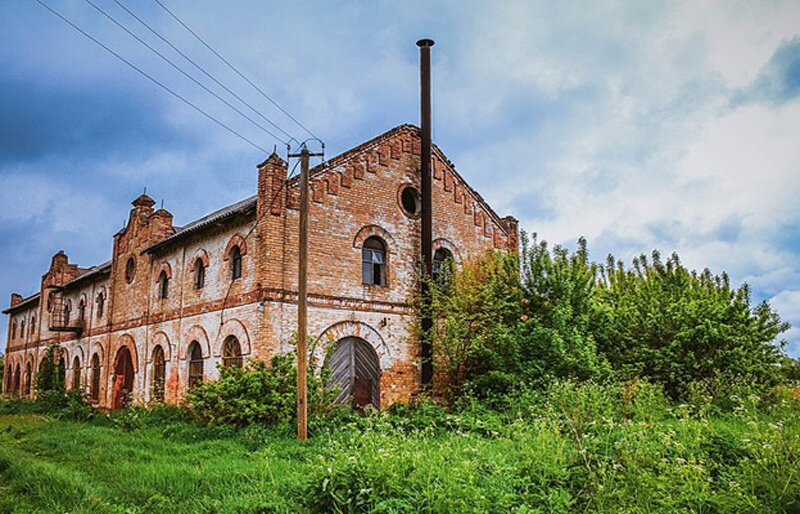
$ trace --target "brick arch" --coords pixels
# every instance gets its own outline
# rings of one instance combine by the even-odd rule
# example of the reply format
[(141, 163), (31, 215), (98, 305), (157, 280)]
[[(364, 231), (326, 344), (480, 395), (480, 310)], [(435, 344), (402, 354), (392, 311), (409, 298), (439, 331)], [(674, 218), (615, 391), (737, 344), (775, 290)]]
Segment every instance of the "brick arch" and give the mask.
[(445, 238), (436, 238), (432, 243), (432, 251), (435, 253), (437, 249), (443, 248), (449, 251), (453, 256), (457, 264), (461, 264), (462, 258), (461, 253), (457, 246), (447, 239)]
[(116, 369), (118, 353), (122, 347), (127, 347), (131, 354), (132, 364), (135, 374), (139, 374), (138, 361), (139, 361), (135, 341), (131, 335), (127, 334), (124, 334), (118, 338), (112, 349), (113, 351), (114, 361), (111, 370)]
[(214, 356), (218, 357), (222, 356), (224, 342), (227, 337), (232, 335), (236, 337), (240, 344), (242, 355), (247, 357), (251, 352), (251, 346), (248, 332), (244, 324), (237, 319), (227, 319), (218, 332), (218, 336), (214, 346)]
[(199, 258), (202, 262), (204, 267), (208, 268), (210, 263), (210, 259), (207, 251), (201, 248), (196, 251), (188, 262), (187, 273), (194, 273), (195, 269), (195, 263)]
[(172, 355), (172, 349), (169, 338), (166, 333), (162, 331), (157, 331), (151, 338), (150, 344), (148, 348), (148, 354), (146, 360), (148, 364), (152, 363), (154, 348), (160, 345), (164, 352), (164, 357), (166, 362), (170, 362)]
[(314, 341), (314, 346), (312, 352), (312, 357), (317, 365), (321, 365), (324, 361), (325, 356), (336, 344), (341, 339), (347, 337), (357, 337), (369, 343), (375, 351), (378, 357), (380, 363), (381, 369), (389, 369), (391, 366), (391, 356), (389, 348), (385, 341), (378, 331), (367, 323), (356, 321), (347, 320), (335, 323), (324, 330)]
[[(101, 368), (103, 367), (104, 359), (104, 354), (105, 352), (102, 344), (98, 342), (93, 342), (95, 343), (90, 343), (89, 352), (89, 360), (97, 352), (100, 362)], [(90, 366), (90, 361), (89, 364)]]
[(195, 325), (186, 331), (182, 342), (179, 356), (180, 360), (187, 360), (188, 350), (191, 342), (196, 341), (200, 344), (201, 349), (203, 353), (203, 358), (208, 358), (211, 356), (209, 339), (205, 330), (198, 325)]
[(164, 262), (159, 263), (155, 270), (154, 277), (154, 282), (158, 283), (162, 272), (165, 272), (167, 279), (172, 279), (172, 273), (171, 266), (168, 262), (164, 261)]
[(233, 236), (231, 238), (228, 242), (225, 250), (223, 259), (227, 261), (230, 257), (230, 252), (234, 246), (239, 246), (240, 251), (242, 256), (246, 256), (247, 252), (246, 242), (244, 237), (237, 233)]
[(396, 245), (393, 236), (388, 231), (377, 225), (368, 225), (361, 228), (354, 237), (353, 246), (355, 248), (362, 248), (364, 241), (370, 237), (375, 236), (383, 240), (387, 247), (387, 251), (390, 253), (395, 253)]

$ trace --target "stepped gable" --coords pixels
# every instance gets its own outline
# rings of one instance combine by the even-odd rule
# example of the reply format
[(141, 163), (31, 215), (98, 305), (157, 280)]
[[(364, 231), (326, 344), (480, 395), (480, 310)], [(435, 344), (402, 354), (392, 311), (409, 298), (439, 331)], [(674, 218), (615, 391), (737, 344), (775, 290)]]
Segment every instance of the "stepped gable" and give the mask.
[[(402, 153), (411, 153), (417, 156), (421, 155), (420, 128), (411, 124), (402, 124), (329, 160), (311, 169), (309, 173), (310, 191), (310, 201), (323, 204), (328, 196), (339, 196), (339, 188), (350, 188), (355, 180), (365, 180), (390, 164), (390, 160), (399, 160)], [(474, 190), (458, 172), (455, 166), (439, 147), (434, 144), (432, 148), (433, 170), (433, 180), (441, 182), (446, 192), (452, 192), (452, 199), (455, 204), (463, 205), (464, 214), (473, 216), (475, 225), (483, 227), (485, 237), (494, 238), (495, 247), (511, 246), (512, 233), (509, 229), (508, 222), (499, 216), (478, 192)], [(287, 208), (297, 209), (299, 205), (299, 175), (289, 180), (287, 195)]]

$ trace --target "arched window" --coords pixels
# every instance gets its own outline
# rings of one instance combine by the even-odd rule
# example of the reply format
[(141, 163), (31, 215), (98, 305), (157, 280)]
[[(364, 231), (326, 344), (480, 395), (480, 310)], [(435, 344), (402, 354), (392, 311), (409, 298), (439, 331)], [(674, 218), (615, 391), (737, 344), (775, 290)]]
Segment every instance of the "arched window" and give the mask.
[(202, 259), (198, 258), (195, 262), (194, 267), (194, 280), (195, 288), (199, 290), (203, 288), (205, 283), (205, 267)]
[(189, 365), (188, 388), (191, 389), (195, 386), (203, 382), (203, 360), (202, 351), (200, 345), (197, 341), (193, 341), (189, 347), (189, 354), (190, 360)]
[(80, 363), (79, 358), (76, 356), (73, 361), (72, 372), (72, 389), (76, 390), (80, 389), (81, 378), (81, 374)]
[(235, 336), (231, 335), (226, 338), (223, 345), (223, 366), (226, 368), (231, 367), (242, 368), (243, 362), (240, 342)]
[(86, 310), (85, 299), (81, 298), (78, 309), (78, 318), (81, 322), (85, 321)]
[(160, 345), (155, 347), (153, 355), (153, 376), (152, 393), (154, 400), (160, 403), (163, 403), (165, 398), (165, 386), (166, 366), (163, 348)]
[(69, 301), (66, 301), (64, 305), (64, 326), (69, 326), (70, 320), (71, 309), (71, 305)]
[(63, 355), (59, 360), (57, 371), (57, 375), (58, 377), (60, 386), (66, 386), (66, 375), (67, 363)]
[(99, 400), (100, 388), (100, 360), (99, 356), (96, 352), (92, 358), (91, 388), (90, 389), (91, 398), (95, 401)]
[(12, 323), (12, 334), (11, 338), (14, 339), (17, 337), (17, 332), (18, 324), (16, 320), (15, 319)]
[(362, 284), (386, 285), (386, 265), (385, 261), (386, 251), (384, 243), (377, 237), (371, 236), (364, 241), (362, 249)]
[(98, 294), (96, 299), (97, 307), (97, 319), (102, 318), (102, 317), (104, 313), (104, 297), (103, 293), (99, 293), (101, 294)]
[(24, 339), (25, 335), (25, 320), (23, 319), (20, 324), (20, 337)]
[(37, 315), (33, 314), (31, 319), (30, 328), (30, 335), (33, 336), (35, 335), (36, 320), (36, 316)]
[(159, 295), (162, 300), (168, 298), (168, 291), (169, 279), (167, 275), (166, 271), (161, 271), (159, 278)]
[(25, 383), (25, 395), (28, 396), (30, 395), (32, 382), (32, 366), (29, 361), (26, 366)]
[(231, 272), (231, 277), (233, 281), (241, 277), (242, 273), (242, 256), (241, 251), (238, 245), (234, 245), (230, 252)]
[(445, 248), (438, 248), (434, 254), (432, 264), (432, 274), (435, 281), (440, 282), (448, 276), (452, 270), (447, 268), (453, 263), (453, 256), (451, 252)]
[(21, 364), (17, 364), (16, 369), (14, 376), (14, 380), (13, 391), (14, 395), (18, 395), (20, 392), (21, 370), (20, 365)]

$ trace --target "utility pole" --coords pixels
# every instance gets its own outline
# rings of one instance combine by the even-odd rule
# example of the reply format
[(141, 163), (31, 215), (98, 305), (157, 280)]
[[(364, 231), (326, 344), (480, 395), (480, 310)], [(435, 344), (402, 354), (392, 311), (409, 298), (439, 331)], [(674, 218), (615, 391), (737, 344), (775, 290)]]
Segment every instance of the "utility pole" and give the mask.
[(307, 441), (307, 277), (308, 255), (308, 218), (309, 160), (311, 156), (321, 156), (322, 154), (310, 153), (307, 147), (304, 143), (299, 154), (290, 154), (289, 157), (300, 157), (301, 161), (300, 190), (299, 251), (298, 282), (298, 312), (297, 375), (297, 436), (299, 441)]

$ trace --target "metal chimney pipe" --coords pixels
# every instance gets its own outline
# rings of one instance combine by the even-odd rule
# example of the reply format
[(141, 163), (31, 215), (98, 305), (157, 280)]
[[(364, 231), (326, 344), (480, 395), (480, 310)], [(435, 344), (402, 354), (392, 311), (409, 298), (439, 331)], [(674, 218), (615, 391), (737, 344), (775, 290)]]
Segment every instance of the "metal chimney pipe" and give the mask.
[[(432, 177), (431, 168), (432, 164), (431, 149), (432, 145), (431, 136), (431, 87), (430, 50), (435, 41), (428, 39), (421, 39), (416, 43), (420, 50), (421, 128), (421, 250), (425, 278), (422, 282), (422, 299), (425, 306), (430, 305), (430, 293), (428, 281), (432, 279)], [(423, 339), (421, 343), (421, 382), (423, 386), (431, 384), (433, 375), (432, 348), (432, 342), (428, 334), (433, 325), (431, 316), (425, 308), (422, 320)]]

